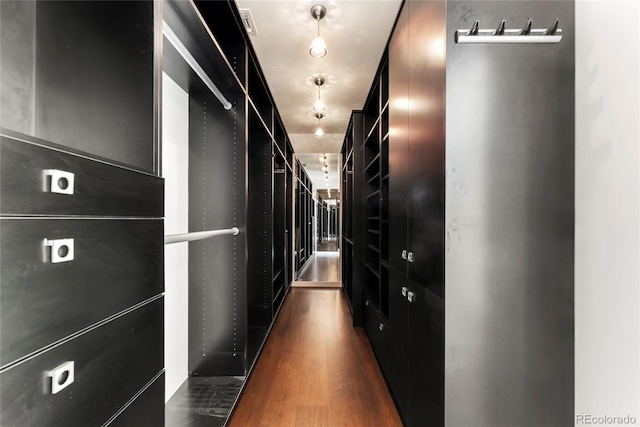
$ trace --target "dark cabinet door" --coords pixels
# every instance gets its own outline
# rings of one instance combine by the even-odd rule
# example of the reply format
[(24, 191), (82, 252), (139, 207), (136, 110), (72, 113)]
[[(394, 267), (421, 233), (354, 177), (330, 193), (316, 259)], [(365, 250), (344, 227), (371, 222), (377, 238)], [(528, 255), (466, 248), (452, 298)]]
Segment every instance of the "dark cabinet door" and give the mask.
[(408, 221), (409, 251), (408, 276), (421, 287), (426, 287), (439, 296), (443, 296), (444, 242), (445, 111), (445, 65), (443, 32), (446, 21), (444, 2), (408, 2), (410, 15), (408, 45), (410, 54), (409, 73), (409, 108), (408, 169), (410, 176), (408, 190)]
[(429, 291), (424, 289), (412, 282), (409, 287), (414, 292), (408, 303), (408, 377), (408, 395), (406, 420), (409, 427), (428, 426), (438, 427), (444, 425), (444, 302)]
[(408, 39), (408, 6), (406, 2), (399, 17), (397, 25), (389, 44), (389, 148), (388, 162), (389, 174), (389, 189), (388, 193), (389, 219), (388, 262), (391, 266), (406, 273), (406, 257), (401, 256), (407, 249), (407, 222), (408, 150), (408, 84), (409, 62)]
[(406, 275), (394, 268), (389, 268), (389, 317), (388, 317), (390, 328), (389, 334), (391, 338), (390, 346), (393, 350), (394, 360), (385, 371), (385, 374), (402, 417), (406, 420), (408, 383), (408, 302), (407, 297), (408, 285)]

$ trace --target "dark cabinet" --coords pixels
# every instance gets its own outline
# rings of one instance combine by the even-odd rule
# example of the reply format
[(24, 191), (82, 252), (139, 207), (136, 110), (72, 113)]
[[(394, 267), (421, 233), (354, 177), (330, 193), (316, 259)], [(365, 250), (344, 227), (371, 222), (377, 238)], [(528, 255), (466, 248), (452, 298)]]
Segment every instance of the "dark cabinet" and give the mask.
[[(380, 268), (366, 248), (377, 247), (369, 234), (353, 241), (354, 248), (364, 247), (363, 264), (350, 266), (354, 272), (363, 267), (363, 323), (406, 426), (450, 426), (563, 425), (571, 422), (573, 387), (573, 263), (573, 84), (573, 2), (504, 2), (438, 1), (405, 1), (388, 44), (388, 58), (383, 58), (370, 93), (384, 93), (384, 63), (388, 61), (388, 120), (390, 133), (386, 147), (383, 133), (378, 152), (370, 137), (384, 122), (384, 106), (376, 118), (371, 95), (365, 104), (363, 190), (352, 198), (364, 200), (364, 211), (380, 209)], [(503, 44), (497, 35), (494, 44), (459, 45), (455, 38), (456, 29), (468, 29), (477, 18), (482, 28), (506, 18), (509, 26), (528, 18), (545, 22), (559, 16), (564, 30), (560, 43), (529, 44)], [(364, 213), (363, 222), (379, 218)]]
[[(293, 152), (291, 144), (235, 5), (234, 1), (165, 1), (163, 5), (164, 23), (175, 35), (164, 39), (164, 72), (189, 95), (189, 232), (239, 227), (240, 233), (235, 236), (228, 235), (189, 243), (188, 362), (187, 371), (190, 377), (246, 376), (250, 372), (292, 281), (291, 230), (292, 219)], [(177, 46), (189, 52), (202, 69), (196, 74), (193, 63), (179, 52)], [(179, 400), (188, 385), (173, 397)]]
[(157, 20), (156, 2), (148, 1), (124, 2), (64, 1), (36, 1), (32, 2), (2, 1), (1, 6), (2, 26), (1, 30), (3, 71), (1, 81), (1, 120), (3, 128), (99, 158), (151, 173), (158, 173), (158, 155), (155, 145), (157, 118), (158, 78), (155, 30), (161, 33), (162, 19)]
[(77, 426), (115, 424), (126, 425), (128, 420), (152, 419), (155, 426), (164, 424), (164, 369), (163, 180), (159, 178), (157, 129), (160, 62), (157, 40), (163, 30), (158, 2), (4, 1), (0, 5), (0, 26), (2, 74), (0, 78), (0, 257), (0, 425)]
[(342, 149), (343, 164), (341, 193), (342, 197), (342, 240), (341, 244), (342, 272), (343, 289), (352, 314), (354, 326), (362, 326), (362, 300), (363, 276), (364, 236), (365, 224), (363, 218), (363, 178), (362, 171), (363, 165), (362, 148), (364, 128), (364, 114), (360, 111), (354, 111), (351, 116)]
[(315, 212), (316, 208), (313, 196), (313, 185), (301, 163), (297, 159), (296, 164), (296, 175), (295, 208), (296, 220), (295, 231), (296, 265), (296, 275), (297, 277), (310, 260), (315, 251), (313, 227), (316, 216)]

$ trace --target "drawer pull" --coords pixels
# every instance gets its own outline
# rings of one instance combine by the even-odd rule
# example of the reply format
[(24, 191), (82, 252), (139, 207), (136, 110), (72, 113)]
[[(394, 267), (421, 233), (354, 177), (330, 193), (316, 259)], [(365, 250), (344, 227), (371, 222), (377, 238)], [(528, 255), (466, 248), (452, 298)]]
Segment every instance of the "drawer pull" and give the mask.
[(414, 292), (410, 291), (408, 291), (407, 296), (408, 301), (410, 302), (414, 302), (415, 300), (415, 296)]
[(402, 257), (402, 259), (406, 260), (407, 258), (407, 250), (403, 250), (401, 255)]
[(59, 263), (66, 262), (74, 260), (74, 239), (57, 239), (51, 240), (44, 238), (44, 247), (51, 247), (50, 256), (51, 257), (47, 257), (51, 263)]
[(53, 193), (70, 195), (74, 194), (74, 173), (53, 169), (48, 169), (43, 171), (45, 180), (45, 191)]
[(45, 378), (51, 378), (51, 394), (56, 394), (73, 383), (74, 381), (74, 361), (67, 361), (53, 369), (45, 372)]
[(405, 297), (407, 297), (408, 288), (406, 287), (402, 287), (401, 290), (402, 295)]
[(381, 332), (384, 331), (384, 325), (383, 323), (379, 323), (379, 329)]
[(414, 257), (414, 253), (412, 252), (408, 252), (407, 260), (410, 262), (414, 262), (415, 258)]

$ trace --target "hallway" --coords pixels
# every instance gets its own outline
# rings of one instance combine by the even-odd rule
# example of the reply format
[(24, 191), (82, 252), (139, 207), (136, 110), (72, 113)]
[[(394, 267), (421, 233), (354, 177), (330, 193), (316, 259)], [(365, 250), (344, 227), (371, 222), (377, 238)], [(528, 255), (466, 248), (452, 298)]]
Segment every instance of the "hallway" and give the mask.
[(300, 289), (292, 288), (286, 300), (229, 423), (230, 427), (289, 426), (342, 426), (393, 427), (402, 424), (363, 329), (353, 327), (342, 289)]
[(322, 282), (339, 282), (340, 278), (339, 261), (340, 263), (339, 252), (333, 252), (317, 251), (312, 257), (312, 258), (303, 269), (298, 276), (297, 281)]

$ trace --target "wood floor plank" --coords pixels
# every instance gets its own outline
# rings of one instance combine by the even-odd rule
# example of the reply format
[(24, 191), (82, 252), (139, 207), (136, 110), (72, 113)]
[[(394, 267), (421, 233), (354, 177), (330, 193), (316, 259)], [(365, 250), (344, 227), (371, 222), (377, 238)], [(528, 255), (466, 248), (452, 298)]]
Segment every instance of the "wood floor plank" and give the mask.
[(389, 427), (401, 426), (401, 422), (363, 328), (353, 328), (349, 311), (341, 289), (324, 289), (292, 288), (284, 304), (241, 398), (229, 423), (229, 427), (304, 427), (308, 426)]

